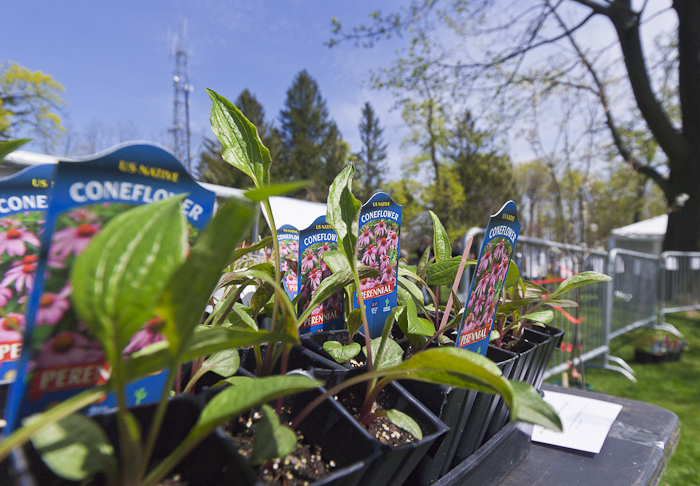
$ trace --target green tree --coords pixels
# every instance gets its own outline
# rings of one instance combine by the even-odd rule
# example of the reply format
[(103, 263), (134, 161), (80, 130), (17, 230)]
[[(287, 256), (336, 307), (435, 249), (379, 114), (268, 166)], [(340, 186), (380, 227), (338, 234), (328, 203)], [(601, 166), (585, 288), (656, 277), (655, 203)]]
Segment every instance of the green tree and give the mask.
[[(447, 79), (444, 90), (460, 97), (478, 96), (497, 108), (507, 107), (508, 96), (520, 97), (523, 104), (531, 94), (521, 88), (529, 83), (539, 86), (538, 94), (551, 94), (563, 86), (580, 92), (579, 112), (594, 122), (586, 130), (599, 136), (595, 142), (599, 147), (611, 142), (621, 159), (633, 169), (653, 180), (663, 192), (668, 208), (669, 222), (664, 244), (665, 250), (700, 251), (700, 96), (700, 3), (696, 0), (668, 0), (664, 2), (633, 2), (629, 0), (537, 0), (509, 5), (488, 0), (407, 0), (403, 6), (389, 12), (373, 11), (369, 23), (347, 31), (336, 21), (334, 43), (347, 38), (367, 46), (386, 36), (408, 35), (410, 47), (394, 62), (417, 72), (429, 70), (432, 77), (442, 76)], [(647, 165), (621, 134), (621, 120), (627, 117), (629, 104), (619, 102), (624, 97), (636, 106), (634, 116), (640, 117), (656, 140), (667, 161), (664, 168)], [(665, 51), (642, 49), (642, 31), (652, 26), (660, 11), (674, 17), (674, 40)], [(606, 25), (614, 46), (605, 40), (594, 46), (586, 41), (604, 38)], [(429, 44), (431, 51), (416, 49), (422, 44)], [(578, 148), (582, 154), (587, 149), (582, 143)], [(556, 108), (549, 116), (557, 117)]]
[(357, 159), (356, 186), (355, 193), (360, 201), (364, 203), (382, 186), (387, 169), (386, 163), (387, 153), (387, 145), (384, 141), (383, 136), (384, 129), (380, 126), (380, 121), (369, 102), (366, 102), (362, 109), (362, 117), (359, 126), (361, 145), (361, 150), (355, 154)]
[(14, 62), (4, 65), (0, 64), (0, 141), (23, 137), (32, 137), (39, 140), (44, 151), (48, 152), (53, 148), (64, 131), (59, 114), (61, 105), (65, 103), (61, 97), (64, 87), (53, 79), (50, 75), (37, 71), (32, 71)]
[[(223, 160), (221, 153), (221, 146), (218, 140), (204, 139), (203, 148), (197, 170), (199, 174), (200, 181), (236, 188), (246, 188), (250, 186), (250, 179), (242, 172)], [(234, 103), (241, 111), (248, 120), (256, 126), (259, 138), (270, 151), (271, 159), (276, 162), (280, 157), (282, 152), (282, 145), (279, 133), (272, 123), (267, 120), (263, 107), (249, 90), (244, 89)]]
[(446, 158), (453, 164), (464, 192), (464, 204), (459, 207), (461, 213), (460, 218), (466, 226), (484, 226), (490, 215), (495, 213), (507, 200), (516, 199), (517, 195), (512, 163), (510, 157), (498, 148), (496, 137), (493, 131), (476, 128), (476, 121), (468, 110), (465, 110), (453, 125), (449, 132), (444, 150)]
[(297, 75), (288, 91), (284, 109), (280, 113), (280, 131), (284, 150), (276, 175), (277, 181), (309, 180), (313, 183), (294, 195), (317, 201), (325, 201), (329, 186), (345, 164), (350, 152), (347, 144), (343, 141), (336, 125), (329, 117), (325, 101), (321, 95), (317, 82), (304, 70)]

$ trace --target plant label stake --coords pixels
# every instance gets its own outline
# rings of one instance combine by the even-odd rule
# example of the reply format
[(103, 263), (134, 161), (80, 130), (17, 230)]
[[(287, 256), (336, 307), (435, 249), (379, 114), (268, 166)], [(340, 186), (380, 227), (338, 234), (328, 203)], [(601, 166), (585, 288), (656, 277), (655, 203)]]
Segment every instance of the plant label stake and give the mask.
[(478, 259), (476, 271), (473, 279), (464, 312), (456, 346), (481, 354), (486, 355), (491, 329), (494, 322), (501, 291), (504, 284), (521, 226), (517, 217), (517, 207), (513, 201), (509, 201), (502, 207), (498, 213), (490, 217), (480, 254)]
[[(361, 209), (359, 221), (358, 248), (357, 260), (380, 271), (381, 275), (376, 278), (366, 278), (361, 281), (361, 290), (366, 310), (366, 314), (371, 339), (381, 336), (389, 313), (397, 306), (397, 278), (400, 241), (400, 231), (402, 207), (394, 202), (388, 194), (380, 192), (373, 196)], [(360, 307), (356, 292), (354, 298), (354, 308)]]
[[(338, 236), (334, 229), (327, 223), (325, 215), (319, 217), (307, 228), (299, 233), (299, 252), (298, 269), (299, 280), (298, 287), (299, 291), (298, 312), (300, 316), (309, 304), (316, 290), (322, 281), (332, 275), (331, 270), (323, 260), (322, 256), (326, 251), (338, 251)], [(327, 299), (314, 310), (309, 318), (304, 321), (299, 329), (300, 333), (316, 332), (343, 329), (344, 325), (344, 296), (342, 290), (337, 292)]]
[[(106, 365), (104, 350), (88, 329), (78, 320), (71, 298), (70, 271), (76, 258), (110, 219), (128, 208), (187, 193), (182, 209), (190, 225), (190, 241), (194, 239), (211, 218), (215, 196), (192, 179), (174, 155), (155, 145), (125, 144), (78, 162), (60, 161), (56, 167), (55, 180), (48, 209), (34, 285), (27, 307), (23, 352), (18, 365), (18, 379), (11, 387), (8, 400), (7, 417), (9, 431), (17, 426), (21, 419), (109, 379), (110, 371)], [(164, 373), (158, 373), (127, 385), (128, 406), (155, 402), (159, 399), (166, 377)], [(153, 342), (162, 340), (160, 318), (154, 316), (134, 335), (123, 351), (124, 358)], [(111, 394), (85, 411), (89, 415), (108, 411), (116, 407), (116, 396)]]
[(49, 191), (52, 185), (55, 167), (52, 163), (27, 168), (14, 175), (0, 180), (0, 263), (0, 328), (0, 384), (10, 383), (14, 381), (22, 347), (22, 334), (25, 328), (26, 303), (34, 285), (37, 263), (39, 259), (40, 247), (39, 237), (43, 229), (43, 221), (49, 205)]
[(298, 295), (298, 271), (299, 249), (299, 232), (294, 226), (288, 225), (284, 225), (277, 230), (277, 237), (279, 244), (280, 262), (279, 262), (282, 273), (282, 277), (284, 288), (291, 301)]

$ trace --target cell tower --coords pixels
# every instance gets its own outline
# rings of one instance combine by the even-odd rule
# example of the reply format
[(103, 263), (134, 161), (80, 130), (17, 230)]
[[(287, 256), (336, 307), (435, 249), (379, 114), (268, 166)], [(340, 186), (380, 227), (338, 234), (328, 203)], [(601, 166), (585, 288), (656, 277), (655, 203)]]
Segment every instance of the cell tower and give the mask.
[[(178, 34), (173, 39), (171, 55), (174, 56), (175, 62), (173, 74), (174, 89), (173, 94), (173, 125), (170, 131), (173, 135), (173, 150), (183, 163), (188, 171), (192, 174), (190, 139), (191, 134), (190, 129), (190, 124), (189, 109), (190, 103), (189, 96), (193, 89), (189, 82), (188, 69), (188, 53), (182, 48), (183, 26), (181, 22)], [(185, 29), (186, 31), (186, 19), (185, 21)]]

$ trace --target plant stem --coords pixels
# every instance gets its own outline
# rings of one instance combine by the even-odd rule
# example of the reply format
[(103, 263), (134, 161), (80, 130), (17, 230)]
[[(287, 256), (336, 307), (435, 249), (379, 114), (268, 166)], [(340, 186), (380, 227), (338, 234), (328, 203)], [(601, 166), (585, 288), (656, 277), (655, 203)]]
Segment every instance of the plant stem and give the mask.
[[(275, 273), (275, 282), (279, 285), (281, 282), (281, 275), (279, 251), (279, 242), (275, 223), (269, 200), (267, 197), (262, 201), (268, 217), (269, 225), (273, 241), (273, 257)], [(273, 307), (273, 312), (271, 326), (271, 330), (275, 332), (281, 332), (281, 330), (277, 329), (279, 308), (279, 297), (275, 291)], [(270, 361), (272, 358), (273, 344), (271, 343), (267, 346), (265, 358), (265, 365), (267, 368), (271, 368)]]
[[(371, 345), (371, 339), (369, 327), (366, 314), (366, 308), (362, 294), (359, 277), (356, 266), (350, 261), (353, 276), (357, 290), (357, 294), (361, 317), (363, 324), (363, 328), (365, 335), (367, 365), (367, 371), (372, 372), (373, 367)], [(371, 387), (371, 382), (368, 381), (367, 386), (367, 393), (369, 394)]]

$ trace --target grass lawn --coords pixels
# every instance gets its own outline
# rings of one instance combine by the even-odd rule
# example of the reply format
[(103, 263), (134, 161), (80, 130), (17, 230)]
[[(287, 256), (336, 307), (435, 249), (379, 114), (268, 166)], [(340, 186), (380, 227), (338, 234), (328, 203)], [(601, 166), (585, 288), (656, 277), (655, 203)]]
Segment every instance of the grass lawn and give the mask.
[(619, 373), (593, 368), (586, 368), (586, 381), (593, 386), (593, 391), (654, 404), (673, 412), (679, 417), (681, 424), (681, 436), (680, 441), (662, 479), (660, 484), (673, 486), (700, 485), (700, 332), (700, 312), (695, 311), (665, 317), (667, 322), (676, 326), (689, 342), (689, 347), (682, 356), (681, 361), (656, 364), (638, 364), (634, 362), (633, 333), (614, 339), (611, 344), (611, 354), (622, 358), (635, 369), (638, 383), (632, 383)]

